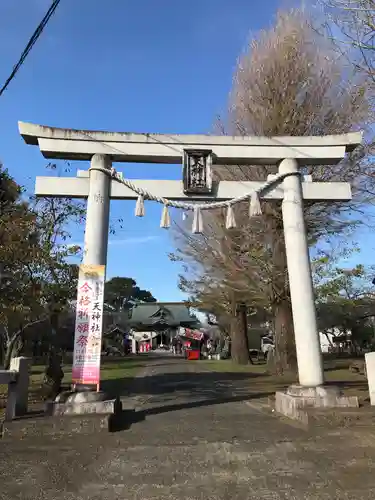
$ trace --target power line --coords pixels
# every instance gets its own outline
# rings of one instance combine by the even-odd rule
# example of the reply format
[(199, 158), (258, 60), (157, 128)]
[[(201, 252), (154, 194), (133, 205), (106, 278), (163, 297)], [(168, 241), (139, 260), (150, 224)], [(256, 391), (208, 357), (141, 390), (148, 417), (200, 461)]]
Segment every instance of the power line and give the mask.
[(11, 73), (5, 82), (0, 91), (0, 98), (4, 92), (7, 88), (10, 83), (14, 78), (24, 62), (31, 50), (42, 33), (48, 22), (54, 13), (60, 2), (60, 0), (53, 0), (52, 4), (29, 40), (19, 59), (17, 63), (14, 67)]

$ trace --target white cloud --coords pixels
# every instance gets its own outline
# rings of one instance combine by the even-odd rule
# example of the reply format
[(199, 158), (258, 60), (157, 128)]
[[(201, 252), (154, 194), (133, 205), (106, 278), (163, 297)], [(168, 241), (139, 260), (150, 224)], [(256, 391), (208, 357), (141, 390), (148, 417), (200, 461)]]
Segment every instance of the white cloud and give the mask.
[[(112, 246), (117, 246), (136, 245), (153, 241), (159, 239), (159, 236), (153, 235), (148, 236), (131, 237), (120, 239), (109, 239), (108, 245)], [(83, 250), (84, 242), (80, 242), (70, 242), (65, 244), (69, 249), (69, 247), (80, 246)]]
[(158, 236), (143, 236), (145, 237), (139, 236), (141, 237), (131, 237), (123, 239), (110, 239), (109, 241), (109, 245), (116, 245), (120, 246), (127, 245), (134, 245), (144, 243), (146, 243), (150, 241), (153, 241), (159, 238)]

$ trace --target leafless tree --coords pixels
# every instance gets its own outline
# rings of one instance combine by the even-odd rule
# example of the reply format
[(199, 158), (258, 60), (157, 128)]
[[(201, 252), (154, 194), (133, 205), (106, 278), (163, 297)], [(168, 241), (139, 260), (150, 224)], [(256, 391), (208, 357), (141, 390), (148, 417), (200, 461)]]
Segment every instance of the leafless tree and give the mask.
[(373, 84), (375, 84), (375, 0), (319, 0), (325, 15), (325, 22), (323, 23), (329, 38), (334, 42), (340, 54), (352, 62), (357, 70), (366, 74)]
[[(320, 36), (312, 25), (311, 19), (305, 11), (293, 10), (279, 13), (272, 28), (260, 32), (249, 44), (237, 62), (227, 116), (218, 123), (222, 134), (263, 136), (336, 134), (357, 130), (366, 127), (369, 115), (368, 88), (360, 75), (354, 75), (337, 59), (332, 42)], [(185, 271), (181, 279), (181, 287), (219, 316), (225, 319), (224, 324), (230, 325), (233, 357), (244, 364), (248, 358), (244, 352), (246, 332), (241, 331), (235, 305), (239, 302), (245, 302), (251, 310), (272, 318), (275, 337), (275, 372), (280, 373), (295, 369), (296, 362), (293, 327), (283, 234), (280, 202), (263, 202), (263, 216), (249, 220), (247, 206), (243, 205), (236, 208), (237, 229), (226, 230), (223, 211), (205, 213), (204, 235), (198, 237), (190, 234), (186, 224), (180, 224), (175, 232), (178, 249), (174, 257), (184, 262)], [(352, 183), (355, 191), (355, 202), (348, 207), (338, 204), (319, 203), (305, 206), (305, 214), (311, 246), (323, 238), (343, 236), (355, 226), (355, 210), (359, 210), (365, 201), (365, 185), (369, 178), (363, 173), (368, 166), (357, 153), (335, 167), (317, 166), (312, 169), (304, 168), (304, 173), (312, 173), (314, 180), (345, 180)], [(275, 166), (216, 167), (215, 174), (219, 179), (246, 181), (265, 180), (268, 174), (275, 173)]]

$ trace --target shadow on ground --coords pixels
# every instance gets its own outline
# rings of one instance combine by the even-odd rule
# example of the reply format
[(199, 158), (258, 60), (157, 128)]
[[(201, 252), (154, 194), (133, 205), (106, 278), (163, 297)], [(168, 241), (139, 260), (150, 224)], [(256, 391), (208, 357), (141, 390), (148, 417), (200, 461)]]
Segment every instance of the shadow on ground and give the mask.
[[(119, 396), (128, 395), (129, 390), (125, 389), (126, 393), (121, 392), (123, 389), (129, 387), (129, 381), (131, 380), (131, 385), (130, 392), (132, 396), (146, 395), (153, 396), (160, 396), (175, 395), (182, 392), (189, 393), (195, 397), (204, 397), (208, 396), (221, 397), (233, 394), (233, 390), (244, 392), (248, 394), (252, 392), (249, 388), (249, 382), (259, 377), (264, 377), (264, 374), (235, 372), (186, 372), (182, 371), (180, 372), (164, 373), (131, 379), (127, 377), (116, 379), (104, 380), (101, 385), (102, 390), (114, 396)], [(163, 366), (154, 364), (153, 366)]]
[(249, 395), (243, 395), (227, 397), (218, 397), (204, 400), (192, 401), (188, 401), (180, 403), (159, 406), (148, 408), (144, 410), (138, 410), (134, 409), (128, 410), (124, 410), (117, 414), (111, 415), (109, 423), (109, 432), (118, 432), (128, 430), (132, 425), (144, 421), (148, 416), (157, 415), (183, 410), (187, 410), (193, 408), (198, 408), (224, 404), (268, 397), (274, 394), (274, 392), (266, 392), (264, 393), (257, 393)]
[[(264, 375), (255, 373), (231, 372), (215, 372), (199, 371), (185, 372), (181, 366), (168, 373), (158, 373), (133, 379), (131, 385), (130, 395), (137, 397), (141, 401), (139, 410), (125, 410), (120, 414), (114, 417), (110, 424), (110, 430), (113, 432), (127, 429), (133, 424), (144, 420), (150, 416), (194, 408), (204, 407), (261, 398), (266, 398), (274, 394), (274, 390), (258, 390), (251, 384)], [(122, 388), (130, 385), (127, 379), (104, 381), (101, 388), (114, 396), (123, 396)], [(156, 362), (153, 367), (162, 364)]]

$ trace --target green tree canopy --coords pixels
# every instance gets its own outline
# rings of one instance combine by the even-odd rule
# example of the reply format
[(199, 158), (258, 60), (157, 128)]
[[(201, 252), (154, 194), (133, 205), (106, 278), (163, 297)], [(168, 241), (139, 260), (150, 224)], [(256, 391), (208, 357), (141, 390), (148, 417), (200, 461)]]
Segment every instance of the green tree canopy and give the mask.
[(70, 262), (70, 258), (79, 252), (79, 248), (68, 244), (70, 235), (66, 228), (69, 222), (81, 221), (84, 214), (83, 205), (67, 199), (27, 199), (23, 195), (23, 190), (4, 168), (0, 167), (0, 262), (2, 271), (0, 284), (1, 288), (0, 301), (0, 360), (7, 366), (12, 356), (19, 353), (25, 341), (25, 336), (33, 330), (32, 325), (44, 322), (42, 329), (51, 328), (56, 330), (58, 317), (75, 297), (77, 283), (78, 267)]
[(133, 303), (144, 302), (157, 302), (150, 291), (139, 288), (135, 280), (127, 277), (113, 277), (105, 284), (105, 294), (104, 301), (118, 311), (124, 308), (130, 307)]
[(344, 334), (350, 333), (353, 344), (360, 347), (373, 341), (374, 333), (375, 299), (374, 286), (372, 282), (375, 272), (373, 268), (366, 268), (362, 263), (350, 268), (338, 265), (339, 256), (334, 256), (321, 254), (313, 263), (317, 304), (317, 313), (319, 328), (321, 332), (334, 331)]

